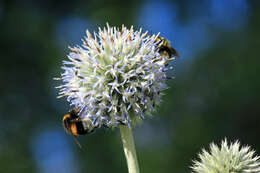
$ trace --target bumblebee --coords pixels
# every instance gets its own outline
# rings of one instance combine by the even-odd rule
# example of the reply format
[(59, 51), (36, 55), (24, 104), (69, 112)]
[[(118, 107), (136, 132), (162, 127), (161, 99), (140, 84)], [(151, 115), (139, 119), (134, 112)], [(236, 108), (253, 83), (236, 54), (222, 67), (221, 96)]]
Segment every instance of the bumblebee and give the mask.
[(170, 42), (166, 39), (162, 37), (157, 36), (159, 37), (156, 38), (156, 42), (158, 42), (158, 45), (159, 53), (164, 56), (168, 56), (170, 59), (173, 55), (175, 57), (179, 57), (179, 55), (177, 51), (173, 48), (171, 46)]
[(65, 115), (64, 114), (63, 121), (63, 126), (66, 132), (74, 136), (79, 136), (92, 133), (98, 127), (93, 124), (92, 120), (86, 118), (82, 119), (79, 115), (79, 109), (75, 108), (77, 109), (74, 109)]
[(76, 108), (67, 113), (63, 118), (63, 126), (66, 132), (69, 134), (73, 135), (75, 141), (78, 145), (81, 149), (82, 148), (79, 142), (76, 137), (83, 135), (92, 133), (99, 126), (95, 126), (92, 121), (91, 119), (87, 119), (87, 118), (82, 119), (80, 116), (80, 110), (77, 108)]

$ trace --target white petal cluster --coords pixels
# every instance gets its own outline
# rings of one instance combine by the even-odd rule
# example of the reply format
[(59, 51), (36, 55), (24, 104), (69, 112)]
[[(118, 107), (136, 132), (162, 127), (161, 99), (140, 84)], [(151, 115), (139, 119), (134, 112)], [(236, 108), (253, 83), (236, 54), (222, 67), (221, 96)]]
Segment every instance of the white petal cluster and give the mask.
[(201, 154), (199, 154), (199, 157), (200, 161), (196, 161), (194, 162), (194, 166), (192, 168), (194, 173), (260, 173), (260, 164), (259, 157), (255, 156), (254, 155), (254, 151), (250, 150), (250, 147), (246, 146), (247, 147), (240, 147), (240, 146), (239, 142), (231, 143), (229, 146), (226, 140), (223, 140), (220, 149), (216, 144), (212, 143), (210, 146), (210, 152), (203, 150)]
[(123, 25), (121, 29), (108, 26), (102, 30), (99, 27), (99, 32), (92, 34), (86, 31), (88, 37), (84, 38), (82, 47), (78, 47), (70, 48), (71, 52), (68, 57), (69, 60), (63, 62), (63, 67), (64, 73), (60, 76), (64, 83), (60, 88), (60, 97), (66, 96), (68, 101), (72, 107), (80, 109), (80, 116), (91, 120), (96, 124), (116, 127), (119, 124), (125, 124), (130, 125), (132, 123), (142, 119), (149, 113), (154, 111), (155, 106), (159, 104), (161, 91), (166, 89), (166, 66), (170, 58), (159, 54), (157, 39), (158, 35), (148, 35), (147, 32), (143, 33), (141, 29), (138, 31), (134, 31), (132, 26), (129, 30)]

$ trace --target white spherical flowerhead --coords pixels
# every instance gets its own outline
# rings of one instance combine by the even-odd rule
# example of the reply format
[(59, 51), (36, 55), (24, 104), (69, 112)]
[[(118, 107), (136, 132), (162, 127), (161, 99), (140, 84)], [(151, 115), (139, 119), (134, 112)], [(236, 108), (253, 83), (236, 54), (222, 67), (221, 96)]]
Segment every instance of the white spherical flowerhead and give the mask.
[(108, 26), (102, 30), (100, 28), (98, 33), (93, 35), (86, 31), (88, 37), (84, 38), (82, 47), (78, 46), (73, 48), (70, 48), (71, 52), (68, 56), (68, 60), (63, 62), (63, 68), (64, 72), (59, 79), (63, 80), (64, 84), (60, 86), (60, 97), (65, 96), (72, 107), (80, 110), (80, 116), (83, 120), (85, 118), (92, 121), (94, 125), (114, 127), (120, 124), (130, 125), (142, 119), (154, 110), (155, 106), (160, 103), (160, 99), (161, 91), (167, 88), (165, 82), (167, 78), (166, 74), (168, 62), (173, 59), (167, 49), (169, 44), (165, 46), (161, 49), (162, 44), (166, 44), (165, 40), (157, 35), (148, 35), (147, 32), (143, 33), (141, 29), (138, 31), (134, 31), (132, 26), (129, 30), (123, 25), (121, 29)]
[(240, 142), (231, 143), (229, 146), (226, 140), (225, 139), (222, 143), (220, 149), (216, 144), (212, 143), (210, 146), (210, 152), (203, 150), (201, 154), (199, 154), (199, 157), (200, 161), (195, 161), (193, 166), (192, 168), (194, 173), (260, 173), (260, 163), (259, 158), (258, 156), (254, 156), (254, 151), (250, 150), (250, 147), (246, 146), (247, 147), (241, 147), (239, 143)]

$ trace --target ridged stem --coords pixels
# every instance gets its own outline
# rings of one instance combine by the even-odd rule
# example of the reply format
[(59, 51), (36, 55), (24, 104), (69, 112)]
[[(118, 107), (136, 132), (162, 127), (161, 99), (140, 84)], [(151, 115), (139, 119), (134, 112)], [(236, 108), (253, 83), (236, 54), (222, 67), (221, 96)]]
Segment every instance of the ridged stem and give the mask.
[(128, 167), (128, 173), (140, 173), (139, 166), (138, 167), (138, 162), (136, 153), (134, 141), (131, 128), (130, 128), (127, 126), (121, 125), (120, 128), (121, 137), (123, 145), (125, 155)]

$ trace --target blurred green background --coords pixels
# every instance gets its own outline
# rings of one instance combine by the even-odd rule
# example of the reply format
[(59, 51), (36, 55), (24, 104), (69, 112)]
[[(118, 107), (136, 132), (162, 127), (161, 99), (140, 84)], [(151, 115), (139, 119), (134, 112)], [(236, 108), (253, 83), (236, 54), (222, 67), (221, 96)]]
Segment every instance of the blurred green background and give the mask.
[(165, 173), (170, 172), (186, 173), (191, 171), (189, 167), (202, 147), (207, 147), (210, 142), (218, 142), (226, 137), (232, 141), (239, 139), (243, 145), (247, 144), (252, 146), (260, 156), (260, 92), (260, 59), (259, 54), (260, 46), (260, 2), (245, 0), (201, 0), (197, 1), (187, 0), (136, 0), (132, 1), (112, 0), (87, 0), (83, 1), (19, 0), (0, 0), (0, 139), (0, 172), (13, 173), (57, 173), (74, 173), (93, 172), (97, 173), (122, 172), (128, 172), (124, 156), (118, 129), (113, 130), (101, 129), (90, 135), (81, 137), (80, 141), (83, 147), (83, 151), (79, 149), (71, 136), (65, 134), (61, 122), (62, 117), (69, 109), (68, 104), (65, 99), (56, 99), (58, 90), (53, 88), (61, 83), (52, 80), (60, 75), (62, 62), (69, 52), (68, 45), (74, 46), (80, 43), (86, 29), (93, 31), (109, 22), (111, 26), (132, 25), (136, 28), (142, 27), (152, 33), (160, 32), (162, 36), (168, 38), (179, 53), (181, 57), (173, 64), (175, 68), (174, 73), (175, 79), (169, 82), (170, 87), (165, 93), (161, 106), (151, 119), (147, 119), (140, 125), (135, 128), (134, 132), (141, 173), (161, 172)]

